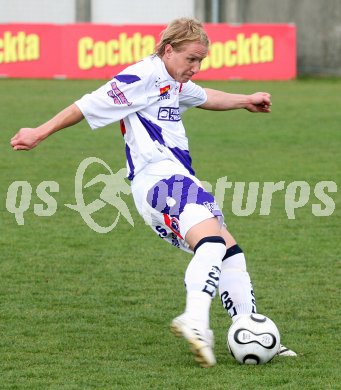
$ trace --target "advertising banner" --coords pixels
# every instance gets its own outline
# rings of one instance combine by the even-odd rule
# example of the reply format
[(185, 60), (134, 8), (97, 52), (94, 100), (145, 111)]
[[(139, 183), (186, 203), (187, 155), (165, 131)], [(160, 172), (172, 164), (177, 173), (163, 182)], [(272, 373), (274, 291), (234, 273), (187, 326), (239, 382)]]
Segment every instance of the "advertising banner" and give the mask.
[(62, 30), (59, 25), (41, 24), (12, 24), (0, 25), (0, 77), (48, 78), (57, 77), (62, 71), (60, 57), (61, 56)]
[[(0, 77), (35, 78), (110, 79), (126, 67), (153, 53), (164, 25), (114, 25), (79, 24), (65, 25), (39, 24), (1, 24), (0, 29)], [(206, 24), (205, 28), (211, 41), (209, 56), (203, 61), (201, 72), (196, 76), (196, 80), (218, 80), (235, 79), (258, 80), (288, 80), (296, 77), (296, 29), (294, 25), (286, 24), (246, 24), (238, 25), (216, 24)]]

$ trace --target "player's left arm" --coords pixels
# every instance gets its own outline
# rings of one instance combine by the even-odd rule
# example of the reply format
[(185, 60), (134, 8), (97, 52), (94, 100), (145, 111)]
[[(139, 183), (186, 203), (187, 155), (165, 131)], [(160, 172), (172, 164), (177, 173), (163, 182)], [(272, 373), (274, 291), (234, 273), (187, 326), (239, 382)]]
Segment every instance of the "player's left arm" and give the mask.
[(217, 90), (206, 88), (204, 88), (207, 95), (207, 99), (205, 103), (199, 106), (199, 108), (210, 110), (223, 111), (228, 110), (239, 109), (243, 108), (251, 112), (256, 112), (267, 113), (271, 112), (270, 105), (271, 107), (271, 94), (264, 92), (259, 92), (252, 94), (248, 95), (240, 94), (232, 94)]

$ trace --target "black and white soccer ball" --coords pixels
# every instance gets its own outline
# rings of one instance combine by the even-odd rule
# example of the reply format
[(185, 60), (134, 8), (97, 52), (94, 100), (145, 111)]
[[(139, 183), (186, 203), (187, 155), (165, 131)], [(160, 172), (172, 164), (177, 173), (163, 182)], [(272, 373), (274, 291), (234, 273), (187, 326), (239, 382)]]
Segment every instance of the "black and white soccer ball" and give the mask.
[(239, 317), (233, 324), (232, 324), (227, 333), (227, 345), (230, 352), (237, 361), (243, 364), (251, 364), (255, 365), (260, 364), (264, 364), (268, 362), (275, 356), (279, 349), (280, 345), (280, 333), (275, 323), (269, 318), (260, 314), (252, 314)]

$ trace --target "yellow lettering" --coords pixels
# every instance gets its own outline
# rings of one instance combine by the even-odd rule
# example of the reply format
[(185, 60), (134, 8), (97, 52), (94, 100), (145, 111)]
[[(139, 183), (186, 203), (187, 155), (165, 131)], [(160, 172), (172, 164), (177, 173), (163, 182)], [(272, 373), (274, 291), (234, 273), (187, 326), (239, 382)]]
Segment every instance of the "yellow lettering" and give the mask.
[(250, 41), (251, 59), (251, 63), (255, 63), (253, 64), (259, 63), (259, 41), (260, 43), (259, 35), (255, 33), (251, 35)]
[(210, 53), (211, 55), (211, 67), (215, 69), (223, 67), (224, 61), (223, 48), (223, 44), (220, 42), (216, 42), (211, 45)]
[(133, 45), (132, 52), (134, 60), (137, 61), (141, 60), (142, 58), (141, 54), (142, 38), (140, 33), (135, 33), (133, 36), (132, 41), (133, 39)]
[(132, 37), (128, 37), (126, 33), (121, 33), (117, 40), (113, 39), (106, 42), (104, 41), (99, 41), (95, 42), (92, 38), (88, 37), (81, 38), (78, 43), (78, 65), (81, 70), (87, 70), (93, 68), (101, 68), (105, 66), (110, 66), (131, 64), (138, 61), (154, 52), (155, 44), (155, 38), (150, 35), (143, 36), (137, 32)]
[(4, 55), (3, 51), (4, 47), (4, 43), (3, 39), (0, 39), (0, 64), (4, 62)]
[(227, 67), (231, 67), (235, 66), (237, 62), (237, 58), (236, 53), (237, 46), (236, 42), (231, 40), (232, 41), (227, 41), (225, 44), (225, 66)]
[(79, 68), (83, 70), (87, 70), (91, 68), (93, 66), (93, 62), (91, 56), (89, 52), (93, 47), (93, 39), (90, 37), (84, 37), (79, 40), (78, 45), (78, 64)]
[(274, 59), (274, 42), (271, 36), (261, 36), (255, 32), (248, 37), (241, 33), (236, 35), (236, 40), (231, 40), (224, 42), (220, 42), (216, 41), (211, 44), (208, 56), (202, 61), (201, 70), (207, 70), (211, 68), (215, 69), (224, 67), (231, 67), (268, 62), (272, 62)]
[(147, 35), (142, 38), (142, 46), (141, 57), (143, 58), (147, 56), (152, 54), (155, 50), (155, 40), (154, 36), (148, 35)]
[(119, 62), (120, 64), (133, 63), (132, 43), (132, 39), (127, 37), (127, 33), (122, 33), (119, 35), (120, 49)]
[(25, 61), (26, 57), (25, 52), (25, 39), (26, 37), (24, 32), (23, 31), (19, 31), (21, 32), (18, 32), (18, 51), (17, 49), (18, 55), (18, 60), (21, 61)]
[(4, 62), (8, 63), (17, 61), (16, 48), (18, 38), (14, 36), (12, 36), (11, 32), (6, 31), (4, 34), (5, 49), (6, 47), (5, 53)]
[(30, 61), (39, 59), (40, 51), (40, 40), (39, 36), (35, 34), (31, 34), (27, 35), (24, 31), (19, 31), (17, 35), (13, 35), (11, 31), (5, 31), (2, 38), (0, 38), (0, 63), (10, 63), (17, 62)]
[(240, 65), (247, 65), (251, 63), (250, 52), (250, 39), (246, 38), (244, 34), (237, 34), (237, 44), (238, 48), (237, 57), (237, 64)]
[[(38, 35), (35, 34), (31, 34), (27, 36), (26, 43), (26, 60), (30, 61), (31, 60), (38, 60), (40, 56), (40, 40)], [(20, 59), (20, 53), (19, 55), (19, 61)]]
[(110, 66), (114, 66), (118, 64), (119, 60), (119, 53), (118, 55), (119, 48), (119, 44), (117, 40), (110, 40), (107, 45), (107, 64)]
[(201, 63), (200, 69), (203, 71), (209, 69), (210, 65), (210, 57), (208, 56), (206, 57), (205, 57)]
[(106, 64), (106, 45), (104, 41), (99, 41), (95, 43), (93, 50), (93, 58), (94, 66), (98, 68), (104, 67)]
[(272, 62), (274, 59), (274, 45), (273, 38), (270, 36), (263, 36), (260, 40), (260, 62), (264, 63), (265, 62)]

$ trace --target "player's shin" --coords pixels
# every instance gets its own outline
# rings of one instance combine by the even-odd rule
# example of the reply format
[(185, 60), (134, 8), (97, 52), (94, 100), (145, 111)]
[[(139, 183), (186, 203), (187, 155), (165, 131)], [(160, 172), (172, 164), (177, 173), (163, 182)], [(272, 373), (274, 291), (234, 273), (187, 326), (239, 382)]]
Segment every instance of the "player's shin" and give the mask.
[(244, 254), (240, 247), (237, 244), (226, 250), (226, 253), (222, 262), (221, 272), (219, 284), (219, 293), (223, 306), (226, 310), (234, 322), (239, 316), (256, 312), (256, 305), (254, 293), (250, 277), (246, 269), (246, 262)]
[(204, 328), (209, 328), (209, 311), (211, 302), (215, 295), (218, 286), (221, 269), (221, 265), (222, 259), (226, 252), (225, 241), (220, 237), (213, 236), (205, 238), (199, 242), (195, 249), (195, 254), (187, 268), (185, 276), (185, 282), (187, 293), (185, 314), (190, 318), (202, 324)]
[(216, 361), (213, 350), (214, 346), (213, 332), (209, 328), (209, 312), (210, 306), (218, 285), (220, 273), (221, 262), (226, 250), (225, 242), (223, 238), (219, 236), (206, 237), (200, 241), (194, 250), (195, 254), (187, 268), (185, 276), (185, 282), (187, 291), (186, 308), (185, 313), (175, 318), (171, 324), (171, 329), (174, 334), (178, 336), (182, 336), (188, 341), (195, 356), (196, 361), (203, 367), (210, 367), (215, 365)]

